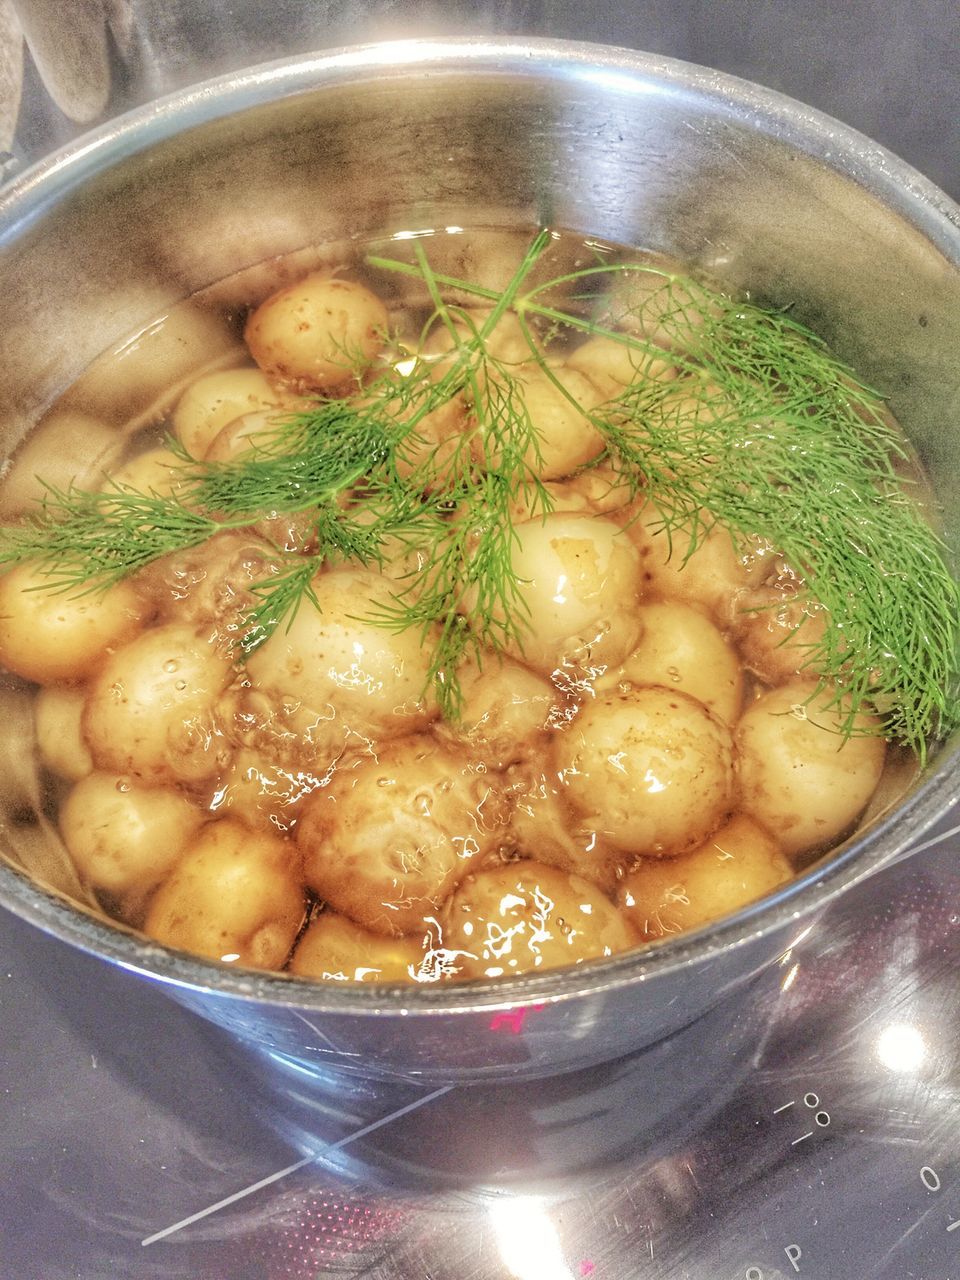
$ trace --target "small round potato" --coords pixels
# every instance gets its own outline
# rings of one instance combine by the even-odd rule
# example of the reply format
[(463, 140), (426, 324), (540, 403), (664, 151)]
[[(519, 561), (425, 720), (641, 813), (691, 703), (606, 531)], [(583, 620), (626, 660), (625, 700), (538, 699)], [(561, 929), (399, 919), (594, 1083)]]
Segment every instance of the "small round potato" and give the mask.
[(204, 826), (151, 900), (143, 928), (145, 933), (161, 943), (213, 959), (254, 968), (278, 969), (284, 964), (303, 920), (305, 908), (298, 854), (294, 845), (266, 832), (253, 832), (240, 823), (227, 818)]
[(382, 347), (388, 331), (388, 316), (384, 303), (362, 284), (316, 272), (272, 295), (251, 314), (244, 333), (251, 355), (267, 376), (298, 389), (328, 391), (342, 386), (357, 378)]
[(498, 769), (531, 755), (542, 741), (552, 721), (562, 714), (559, 696), (553, 685), (517, 663), (492, 656), (481, 670), (475, 663), (465, 664), (458, 672), (463, 699), (456, 724), (442, 724), (437, 731), (441, 737), (461, 743), (477, 758)]
[(817, 675), (816, 651), (826, 636), (828, 616), (822, 606), (804, 588), (802, 581), (784, 565), (774, 577), (755, 589), (742, 592), (738, 598), (734, 629), (739, 651), (746, 666), (768, 685), (783, 684), (802, 675), (808, 678)]
[(509, 768), (507, 779), (512, 803), (508, 826), (508, 842), (522, 856), (586, 878), (606, 891), (614, 891), (627, 859), (623, 851), (609, 844), (594, 822), (585, 819), (570, 802), (567, 788), (554, 771), (546, 772), (535, 761)]
[[(500, 318), (491, 333), (484, 339), (483, 348), (493, 358), (507, 365), (522, 364), (535, 357), (517, 314), (508, 310)], [(470, 341), (480, 334), (491, 312), (480, 308), (465, 308), (452, 311), (453, 325), (462, 341)], [(432, 328), (423, 347), (425, 355), (439, 355), (452, 351), (455, 345), (454, 339), (445, 324), (437, 323)], [(535, 334), (530, 333), (536, 345)]]
[(845, 705), (831, 706), (832, 694), (826, 690), (818, 693), (817, 681), (796, 680), (763, 694), (742, 716), (735, 735), (740, 757), (740, 778), (743, 808), (776, 836), (786, 854), (799, 854), (828, 847), (851, 827), (873, 794), (883, 772), (885, 745), (878, 720), (860, 713), (851, 727), (855, 736), (845, 738), (842, 728), (846, 715)]
[(137, 579), (139, 592), (152, 603), (161, 621), (192, 624), (209, 639), (223, 646), (225, 652), (238, 641), (246, 629), (245, 617), (255, 602), (253, 585), (267, 581), (278, 572), (278, 558), (269, 544), (259, 537), (243, 531), (225, 531), (210, 538), (201, 545), (165, 556), (142, 570)]
[[(601, 402), (600, 392), (582, 373), (555, 364), (548, 372), (538, 366), (514, 373), (537, 443), (526, 451), (526, 464), (543, 482), (569, 475), (582, 465), (598, 456), (604, 450), (603, 438), (586, 414)], [(497, 459), (481, 459), (481, 463), (496, 465)]]
[(303, 852), (306, 883), (334, 909), (377, 933), (401, 936), (415, 931), (441, 904), (472, 865), (494, 851), (503, 832), (504, 803), (498, 778), (422, 734), (386, 744), (375, 756), (356, 756), (340, 764), (327, 786), (314, 793), (303, 806), (296, 838)]
[(454, 954), (461, 979), (496, 978), (580, 963), (595, 957), (612, 955), (630, 948), (639, 941), (630, 922), (596, 886), (576, 876), (532, 861), (518, 861), (478, 872), (462, 882), (444, 913), (444, 944)]
[(699, 531), (693, 551), (689, 532), (677, 528), (670, 534), (663, 528), (661, 516), (651, 506), (626, 528), (637, 547), (641, 559), (644, 594), (678, 600), (707, 610), (721, 626), (729, 626), (736, 614), (739, 596), (744, 589), (759, 585), (769, 568), (765, 549), (752, 543), (737, 546), (727, 531), (715, 525), (706, 533)]
[(107, 493), (119, 489), (131, 489), (141, 494), (163, 496), (175, 496), (182, 485), (184, 463), (168, 448), (155, 448), (142, 453), (116, 469), (107, 473), (100, 489)]
[(628, 385), (641, 385), (650, 381), (665, 383), (673, 381), (677, 376), (676, 366), (667, 359), (662, 351), (658, 354), (648, 353), (612, 338), (593, 336), (567, 356), (566, 365), (589, 379), (601, 394), (604, 400), (613, 399)]
[(762, 897), (793, 876), (792, 866), (771, 836), (753, 820), (742, 814), (734, 816), (707, 842), (691, 852), (676, 858), (645, 859), (625, 877), (619, 895), (620, 904), (634, 923), (640, 936), (652, 940), (700, 927)]
[(314, 919), (299, 940), (289, 967), (290, 972), (301, 976), (335, 982), (409, 982), (417, 979), (424, 952), (421, 938), (417, 936), (393, 938), (370, 932), (344, 917), (327, 910)]
[(545, 675), (566, 666), (596, 675), (623, 660), (639, 640), (640, 626), (636, 609), (640, 591), (640, 562), (631, 541), (616, 523), (599, 517), (555, 514), (515, 525), (516, 543), (513, 552), (513, 568), (519, 582), (518, 616), (527, 623), (521, 639), (509, 645), (512, 655)]
[(201, 377), (188, 388), (179, 400), (173, 414), (173, 431), (192, 458), (204, 458), (220, 431), (234, 420), (248, 414), (277, 409), (283, 399), (283, 393), (273, 386), (261, 370), (252, 368), (239, 368), (209, 373)]
[(305, 769), (295, 767), (287, 769), (269, 759), (261, 752), (241, 747), (235, 753), (226, 771), (217, 778), (214, 801), (211, 807), (221, 814), (240, 819), (253, 828), (265, 828), (286, 833), (294, 828), (303, 801), (323, 784), (323, 779)]
[(84, 733), (97, 767), (154, 783), (178, 781), (200, 782), (217, 772), (229, 757), (215, 717), (216, 703), (232, 676), (232, 663), (186, 624), (167, 624), (147, 631), (109, 657), (91, 684), (83, 720)]
[(170, 789), (142, 787), (129, 777), (95, 771), (77, 783), (66, 799), (60, 814), (61, 834), (82, 878), (94, 887), (118, 895), (147, 892), (166, 876), (202, 823), (204, 814), (182, 795)]
[(714, 624), (700, 611), (681, 603), (671, 601), (640, 606), (639, 610), (642, 632), (638, 646), (620, 667), (597, 682), (597, 688), (657, 685), (680, 690), (695, 698), (726, 723), (733, 723), (739, 714), (743, 693), (743, 678), (737, 656)]
[(128, 582), (120, 582), (102, 592), (79, 593), (57, 589), (51, 578), (36, 565), (23, 563), (0, 577), (0, 664), (21, 677), (42, 684), (83, 680), (90, 675), (113, 649), (129, 640), (139, 630), (144, 611), (136, 591)]
[(555, 762), (572, 804), (595, 825), (605, 839), (626, 852), (650, 856), (670, 856), (689, 851), (709, 837), (731, 813), (733, 793), (733, 755), (730, 729), (686, 693), (655, 686), (599, 694), (554, 742)]
[(436, 708), (425, 697), (429, 682), (429, 649), (417, 628), (396, 631), (362, 619), (394, 603), (395, 583), (369, 570), (344, 567), (320, 574), (313, 582), (316, 606), (306, 601), (288, 626), (279, 627), (246, 663), (246, 672), (256, 686), (249, 698), (250, 710), (280, 724), (311, 757), (330, 757), (342, 750), (345, 736), (355, 735), (382, 740), (424, 728), (436, 714)]
[(35, 705), (35, 722), (38, 748), (44, 765), (60, 777), (74, 781), (83, 778), (93, 770), (93, 762), (82, 731), (82, 717), (87, 695), (85, 687), (49, 686), (39, 692)]
[(265, 411), (252, 411), (231, 419), (214, 436), (205, 452), (204, 461), (216, 463), (229, 463), (258, 448), (262, 448), (275, 435), (277, 416), (275, 412)]

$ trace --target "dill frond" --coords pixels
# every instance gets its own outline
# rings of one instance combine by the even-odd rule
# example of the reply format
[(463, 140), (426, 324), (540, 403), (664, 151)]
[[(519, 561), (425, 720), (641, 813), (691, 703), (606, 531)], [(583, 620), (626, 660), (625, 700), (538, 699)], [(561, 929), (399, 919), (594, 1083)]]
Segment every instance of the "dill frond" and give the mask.
[[(552, 237), (544, 230), (531, 243), (505, 289), (494, 289), (435, 272), (417, 240), (412, 262), (370, 256), (374, 268), (417, 279), (433, 307), (422, 336), (441, 330), (448, 348), (440, 358), (414, 358), (403, 375), (390, 365), (350, 399), (319, 400), (302, 412), (280, 416), (234, 461), (216, 464), (193, 460), (180, 451), (179, 490), (171, 497), (114, 486), (99, 493), (51, 488), (36, 515), (0, 530), (0, 565), (36, 560), (56, 590), (96, 591), (164, 556), (273, 515), (306, 515), (312, 531), (308, 554), (278, 552), (278, 571), (258, 586), (239, 647), (249, 653), (314, 600), (313, 576), (328, 559), (381, 564), (388, 544), (415, 551), (418, 568), (397, 584), (391, 603), (370, 619), (390, 628), (417, 628), (430, 648), (430, 674), (443, 712), (455, 717), (461, 702), (456, 670), (464, 658), (521, 645), (529, 623), (513, 564), (513, 513), (520, 497), (529, 511), (550, 511), (550, 492), (539, 477), (540, 444), (514, 364), (494, 357), (487, 342), (507, 312), (517, 317), (532, 363), (574, 402), (543, 353), (543, 343), (599, 336), (627, 347), (636, 375), (620, 394), (595, 409), (578, 408), (602, 436), (609, 464), (670, 536), (682, 532), (691, 549), (716, 525), (737, 539), (761, 537), (783, 554), (832, 621), (809, 663), (849, 709), (848, 732), (861, 708), (881, 715), (885, 733), (924, 755), (929, 740), (960, 724), (958, 657), (960, 594), (943, 546), (904, 485), (902, 442), (875, 395), (812, 334), (786, 314), (767, 311), (651, 265), (605, 260), (532, 286), (530, 276)], [(652, 362), (664, 360), (664, 348), (698, 394), (696, 412), (675, 395), (676, 385), (645, 376)], [(466, 406), (464, 430), (431, 444), (430, 416), (459, 403)], [(452, 289), (488, 308), (482, 318), (444, 300)]]

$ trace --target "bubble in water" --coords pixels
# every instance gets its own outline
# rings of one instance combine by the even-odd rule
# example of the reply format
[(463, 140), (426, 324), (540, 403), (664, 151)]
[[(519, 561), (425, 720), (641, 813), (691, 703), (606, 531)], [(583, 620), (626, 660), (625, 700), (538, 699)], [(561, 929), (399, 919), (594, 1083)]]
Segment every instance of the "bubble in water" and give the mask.
[(179, 665), (176, 660), (170, 659), (164, 665), (164, 671), (170, 674), (174, 673), (179, 669)]

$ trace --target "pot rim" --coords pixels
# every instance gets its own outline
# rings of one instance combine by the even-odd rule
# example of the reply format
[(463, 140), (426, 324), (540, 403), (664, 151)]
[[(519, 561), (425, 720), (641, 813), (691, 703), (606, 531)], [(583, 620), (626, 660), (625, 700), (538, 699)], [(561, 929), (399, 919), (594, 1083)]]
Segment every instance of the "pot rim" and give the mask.
[[(859, 184), (925, 236), (955, 268), (960, 262), (960, 207), (902, 160), (855, 130), (784, 95), (730, 75), (671, 58), (592, 43), (535, 38), (492, 39), (447, 37), (374, 43), (280, 59), (194, 85), (137, 108), (84, 135), (23, 172), (0, 191), (0, 246), (8, 243), (82, 183), (121, 160), (195, 126), (284, 99), (340, 85), (405, 78), (413, 72), (434, 78), (467, 74), (561, 81), (585, 80), (636, 94), (667, 90), (710, 102), (714, 112), (743, 121)], [(359, 1016), (407, 1015), (434, 1016), (571, 1000), (645, 982), (688, 966), (705, 964), (718, 955), (805, 920), (875, 870), (901, 856), (958, 798), (959, 746), (941, 748), (927, 780), (897, 808), (773, 894), (714, 924), (671, 940), (571, 968), (450, 986), (327, 984), (290, 975), (235, 968), (162, 946), (118, 924), (106, 924), (0, 858), (0, 905), (62, 941), (146, 977), (194, 991), (320, 1013)]]

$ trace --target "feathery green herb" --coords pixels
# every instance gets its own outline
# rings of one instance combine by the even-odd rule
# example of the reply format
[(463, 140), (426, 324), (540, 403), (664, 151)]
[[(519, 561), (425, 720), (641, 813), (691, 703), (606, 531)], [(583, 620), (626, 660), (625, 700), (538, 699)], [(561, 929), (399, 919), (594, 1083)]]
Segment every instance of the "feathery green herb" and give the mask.
[[(279, 417), (233, 462), (214, 464), (179, 455), (178, 486), (172, 497), (115, 486), (99, 493), (49, 488), (39, 513), (0, 532), (0, 564), (37, 561), (56, 589), (95, 590), (162, 557), (271, 516), (302, 516), (310, 529), (305, 552), (275, 548), (280, 572), (259, 584), (240, 647), (250, 652), (313, 597), (313, 575), (329, 559), (381, 564), (386, 555), (409, 554), (412, 569), (374, 620), (392, 629), (418, 628), (431, 653), (430, 674), (444, 711), (457, 714), (459, 662), (521, 641), (528, 625), (521, 587), (512, 567), (515, 510), (520, 499), (532, 515), (551, 511), (551, 495), (539, 476), (539, 442), (515, 363), (493, 355), (489, 340), (502, 316), (516, 316), (534, 365), (572, 402), (572, 396), (545, 353), (578, 337), (603, 337), (628, 349), (636, 376), (600, 407), (576, 406), (605, 442), (601, 461), (614, 470), (669, 534), (683, 533), (692, 551), (715, 525), (737, 540), (763, 538), (790, 562), (831, 620), (807, 663), (849, 708), (848, 728), (861, 708), (879, 712), (886, 733), (924, 754), (928, 739), (960, 723), (957, 689), (960, 595), (941, 544), (905, 487), (902, 443), (877, 397), (815, 337), (785, 314), (771, 313), (648, 265), (604, 261), (535, 285), (529, 279), (551, 240), (543, 231), (533, 241), (504, 291), (435, 273), (417, 241), (412, 262), (371, 256), (370, 267), (417, 279), (431, 301), (423, 336), (445, 334), (446, 355), (428, 358), (399, 348), (354, 399), (319, 400), (304, 412)], [(673, 384), (649, 375), (665, 349), (697, 396), (694, 409)], [(436, 436), (435, 418), (465, 404), (468, 427)], [(453, 290), (490, 308), (483, 318), (446, 300)]]

